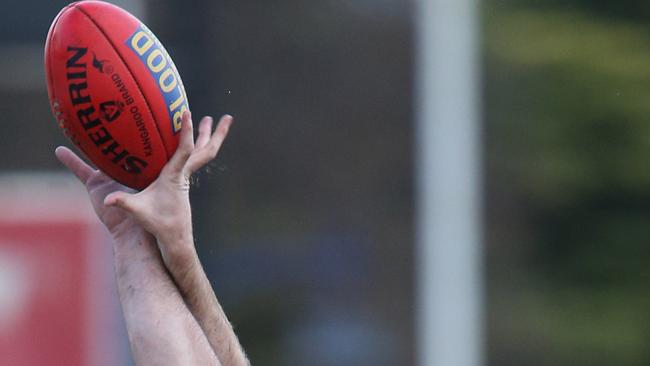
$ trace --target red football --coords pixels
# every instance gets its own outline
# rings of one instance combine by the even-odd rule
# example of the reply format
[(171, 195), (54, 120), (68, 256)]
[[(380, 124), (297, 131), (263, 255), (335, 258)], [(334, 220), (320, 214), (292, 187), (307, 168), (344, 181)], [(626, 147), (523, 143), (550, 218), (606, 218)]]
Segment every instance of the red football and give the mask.
[(48, 92), (52, 110), (59, 125), (74, 144), (101, 170), (120, 183), (136, 189), (143, 189), (156, 178), (177, 147), (183, 112), (189, 109), (186, 94), (179, 74), (169, 55), (153, 33), (139, 20), (121, 8), (102, 1), (83, 1), (70, 4), (57, 15), (50, 29), (45, 46), (45, 63)]

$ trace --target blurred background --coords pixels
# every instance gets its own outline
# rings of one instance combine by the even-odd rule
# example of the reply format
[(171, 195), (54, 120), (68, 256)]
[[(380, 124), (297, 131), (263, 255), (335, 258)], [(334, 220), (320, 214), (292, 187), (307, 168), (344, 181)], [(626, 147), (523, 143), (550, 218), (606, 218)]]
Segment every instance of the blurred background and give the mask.
[[(254, 365), (409, 365), (415, 363), (415, 309), (414, 68), (414, 2), (397, 0), (245, 1), (113, 0), (145, 21), (167, 48), (182, 75), (194, 115), (235, 115), (234, 126), (216, 163), (198, 176), (192, 194), (197, 245), (205, 270)], [(650, 148), (650, 4), (644, 0), (486, 0), (480, 3), (481, 127), (484, 207), (485, 365), (650, 365), (650, 224), (650, 171), (647, 164)], [(52, 151), (57, 145), (68, 144), (49, 111), (43, 68), (43, 45), (51, 20), (68, 1), (6, 1), (0, 15), (0, 110), (5, 123), (0, 139), (0, 168), (6, 189), (20, 190), (28, 182), (42, 183), (34, 190), (70, 191)], [(16, 247), (9, 242), (16, 222), (11, 211), (2, 217), (0, 237), (0, 350), (6, 350), (16, 332), (6, 316), (18, 317), (13, 298), (18, 297)], [(118, 340), (99, 342), (120, 352), (124, 364), (129, 364), (123, 330), (98, 326), (84, 337), (102, 334)], [(101, 319), (120, 319), (117, 305), (94, 316)], [(48, 200), (24, 194), (38, 208)], [(106, 275), (97, 275), (97, 281), (80, 286), (99, 287)], [(70, 315), (64, 306), (52, 319)], [(88, 262), (76, 257), (66, 267)], [(69, 200), (86, 199), (81, 192)]]

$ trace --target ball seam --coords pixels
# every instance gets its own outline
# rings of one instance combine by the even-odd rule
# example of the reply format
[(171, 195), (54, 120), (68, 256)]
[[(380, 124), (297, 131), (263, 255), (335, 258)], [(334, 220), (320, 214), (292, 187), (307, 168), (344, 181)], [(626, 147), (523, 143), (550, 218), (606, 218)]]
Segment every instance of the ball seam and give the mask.
[[(67, 13), (76, 8), (76, 4), (72, 3), (67, 6), (59, 12), (52, 25), (46, 40), (45, 58), (46, 68), (46, 77), (48, 84), (48, 94), (51, 94), (50, 98), (56, 101), (58, 96), (57, 95), (52, 69), (52, 60), (48, 60), (50, 57), (49, 47), (51, 46), (52, 39), (56, 30), (56, 28), (61, 18)], [(71, 139), (69, 139), (83, 154), (86, 159), (95, 165), (89, 157), (91, 155), (83, 148), (82, 144), (78, 144)], [(63, 113), (67, 115), (73, 120), (75, 119), (65, 111)], [(50, 108), (52, 108), (51, 102), (50, 100)]]
[(170, 158), (169, 154), (167, 151), (167, 147), (158, 125), (158, 121), (157, 121), (152, 109), (135, 75), (116, 46), (106, 33), (84, 9), (79, 6), (74, 7), (86, 16), (89, 20), (99, 31), (111, 46), (112, 47), (133, 80), (141, 96), (154, 123), (153, 123), (158, 133), (159, 138), (163, 147), (166, 158), (168, 161)]

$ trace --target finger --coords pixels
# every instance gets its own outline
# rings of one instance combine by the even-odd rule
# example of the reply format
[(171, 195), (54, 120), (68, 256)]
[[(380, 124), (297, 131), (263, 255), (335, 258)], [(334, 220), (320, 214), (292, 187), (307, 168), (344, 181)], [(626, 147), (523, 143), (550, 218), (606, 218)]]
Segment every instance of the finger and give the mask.
[(195, 150), (189, 159), (186, 165), (186, 171), (190, 174), (196, 171), (214, 159), (217, 155), (223, 142), (226, 138), (233, 120), (232, 116), (228, 115), (224, 115), (221, 119), (214, 133), (207, 144), (203, 148)]
[(136, 212), (135, 202), (136, 202), (134, 195), (132, 194), (121, 191), (116, 191), (106, 196), (104, 200), (104, 205), (111, 207), (118, 207), (130, 213)]
[(174, 173), (178, 173), (182, 171), (194, 148), (192, 123), (190, 112), (184, 112), (182, 117), (181, 134), (179, 144), (174, 154), (171, 158), (166, 167), (166, 169), (170, 169)]
[(55, 154), (58, 160), (64, 165), (85, 185), (89, 178), (89, 177), (96, 171), (87, 164), (73, 152), (66, 147), (60, 146), (55, 149)]
[(209, 141), (213, 122), (213, 118), (209, 116), (205, 116), (201, 121), (199, 125), (199, 133), (197, 139), (195, 143), (195, 150), (204, 147)]
[(90, 186), (96, 186), (106, 184), (111, 184), (116, 182), (111, 178), (107, 176), (104, 172), (100, 171), (96, 172), (97, 173), (90, 176), (86, 183), (86, 184)]

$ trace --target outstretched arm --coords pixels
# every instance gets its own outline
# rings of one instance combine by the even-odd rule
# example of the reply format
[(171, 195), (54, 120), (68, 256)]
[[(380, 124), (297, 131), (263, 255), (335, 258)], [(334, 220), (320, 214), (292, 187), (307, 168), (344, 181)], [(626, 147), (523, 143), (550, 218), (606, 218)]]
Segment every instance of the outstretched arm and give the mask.
[(71, 170), (86, 187), (95, 210), (112, 235), (116, 276), (118, 291), (134, 360), (139, 365), (220, 365), (204, 333), (186, 306), (181, 295), (168, 274), (164, 266), (154, 237), (148, 233), (136, 222), (121, 210), (104, 206), (103, 201), (108, 194), (120, 190), (128, 190), (100, 172), (93, 169), (86, 164), (69, 149), (60, 147), (56, 152), (58, 159)]
[(104, 202), (106, 206), (118, 208), (130, 214), (147, 231), (155, 235), (164, 262), (173, 278), (189, 309), (200, 325), (213, 349), (224, 366), (245, 366), (249, 363), (229, 322), (220, 305), (200, 263), (194, 244), (189, 196), (190, 178), (193, 173), (215, 158), (227, 134), (233, 118), (225, 115), (219, 123), (214, 133), (211, 133), (213, 121), (210, 117), (203, 118), (199, 126), (199, 133), (195, 144), (193, 136), (193, 128), (190, 114), (186, 112), (183, 116), (181, 133), (179, 145), (175, 154), (162, 171), (158, 179), (142, 192), (134, 193), (119, 191), (107, 196)]
[(221, 365), (207, 340), (206, 336), (186, 306), (180, 294), (163, 266), (154, 238), (149, 233), (140, 233), (136, 235), (130, 234), (115, 240), (115, 250), (118, 291), (124, 315), (134, 360), (137, 365)]

